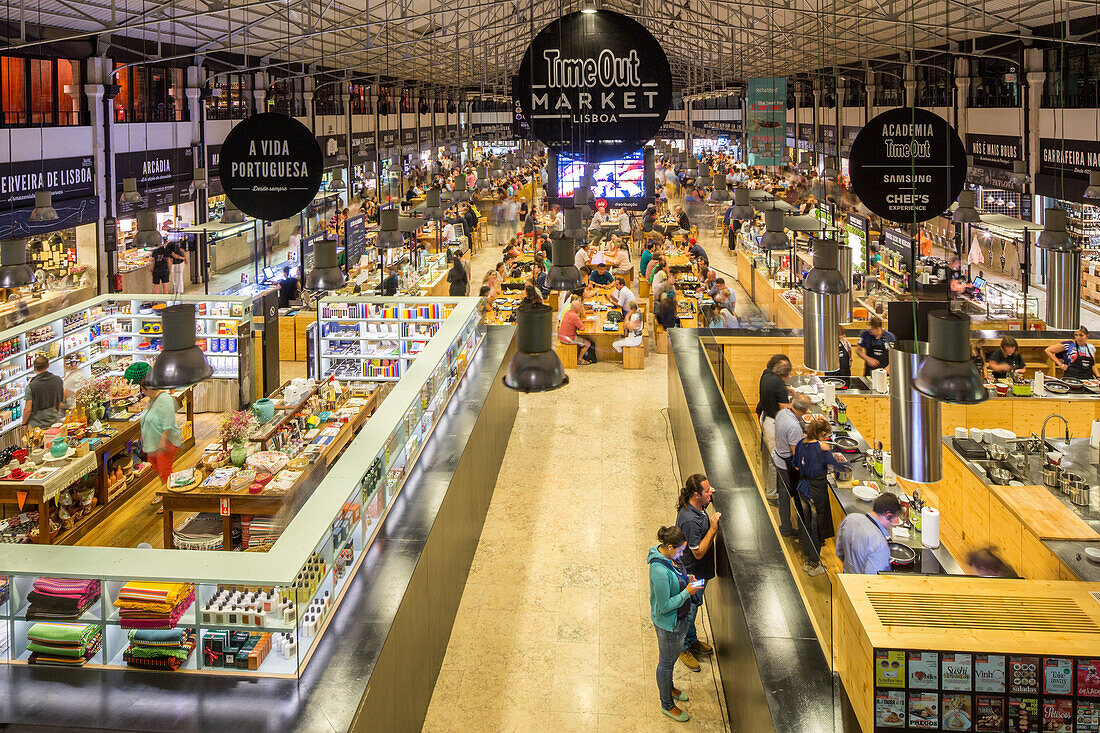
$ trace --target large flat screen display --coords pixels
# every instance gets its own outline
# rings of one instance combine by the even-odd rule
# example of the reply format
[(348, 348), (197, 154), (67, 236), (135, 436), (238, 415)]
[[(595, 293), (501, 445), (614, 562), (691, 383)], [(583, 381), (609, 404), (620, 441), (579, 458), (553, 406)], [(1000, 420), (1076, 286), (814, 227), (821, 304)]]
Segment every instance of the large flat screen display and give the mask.
[[(642, 209), (652, 200), (654, 167), (652, 149), (644, 148), (622, 158), (599, 163), (593, 173), (595, 184), (593, 194), (596, 199), (605, 199), (610, 206)], [(549, 189), (551, 198), (556, 199), (558, 203), (571, 199), (580, 182), (586, 163), (585, 159), (564, 153), (555, 154), (551, 152)]]

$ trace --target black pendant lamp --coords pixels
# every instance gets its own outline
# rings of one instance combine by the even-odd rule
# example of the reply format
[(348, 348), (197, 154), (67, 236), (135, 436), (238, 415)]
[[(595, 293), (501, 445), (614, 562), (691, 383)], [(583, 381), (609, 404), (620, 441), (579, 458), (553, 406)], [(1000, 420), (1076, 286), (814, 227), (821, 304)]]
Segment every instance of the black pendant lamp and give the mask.
[(778, 209), (769, 209), (764, 211), (765, 225), (765, 231), (761, 238), (760, 247), (769, 250), (788, 249), (790, 244), (785, 231), (784, 222), (784, 212)]
[(469, 202), (471, 199), (467, 186), (467, 180), (466, 175), (460, 172), (456, 174), (454, 181), (454, 190), (452, 196), (452, 201), (457, 202)]
[(576, 290), (583, 285), (580, 272), (575, 263), (576, 247), (571, 239), (557, 239), (552, 241), (552, 263), (547, 278), (547, 283), (551, 290), (569, 292)]
[(149, 386), (160, 389), (186, 387), (208, 379), (213, 375), (213, 369), (196, 343), (196, 311), (194, 303), (187, 303), (168, 306), (161, 310), (163, 349), (156, 357), (145, 381)]
[(58, 215), (52, 204), (52, 193), (49, 191), (39, 191), (34, 194), (35, 200), (35, 206), (29, 217), (29, 221), (42, 222), (56, 220)]
[(118, 202), (123, 203), (141, 203), (142, 198), (137, 189), (137, 178), (125, 178), (123, 181), (123, 191)]
[(508, 388), (526, 393), (551, 391), (567, 385), (569, 380), (553, 346), (553, 310), (547, 305), (539, 304), (520, 308), (516, 313), (517, 330), (516, 334), (517, 350), (509, 363), (503, 382)]
[(712, 175), (710, 166), (704, 162), (699, 163), (699, 173), (696, 179), (696, 184), (703, 187), (710, 186), (712, 182)]
[(928, 315), (928, 343), (929, 353), (915, 373), (913, 379), (913, 388), (927, 397), (943, 402), (955, 404), (975, 404), (985, 401), (989, 397), (983, 378), (972, 361), (970, 346), (971, 320), (968, 315), (938, 309)]
[(592, 192), (595, 185), (595, 181), (593, 173), (594, 167), (590, 164), (586, 164), (584, 171), (579, 180), (579, 184), (574, 192), (573, 199), (575, 207), (584, 207), (592, 205), (595, 199)]
[(957, 207), (953, 213), (951, 219), (953, 223), (981, 223), (980, 216), (975, 207), (975, 192), (972, 190), (964, 190), (960, 192), (958, 199)]
[(688, 177), (694, 177), (699, 173), (698, 164), (698, 160), (694, 154), (688, 153), (687, 158), (685, 173)]
[(376, 246), (383, 249), (390, 249), (404, 247), (403, 236), (399, 230), (399, 214), (396, 208), (386, 208), (379, 211), (379, 229), (376, 241)]
[(1089, 176), (1089, 184), (1083, 194), (1083, 198), (1090, 199), (1100, 199), (1100, 171), (1090, 171)]
[(730, 217), (742, 221), (747, 219), (752, 221), (755, 217), (755, 211), (751, 204), (751, 193), (749, 189), (739, 186), (733, 190), (733, 208)]
[(306, 289), (317, 291), (335, 291), (343, 288), (346, 284), (343, 273), (338, 265), (337, 254), (337, 242), (329, 240), (316, 241), (314, 248), (314, 266), (306, 276), (304, 285)]
[(564, 224), (563, 235), (575, 242), (584, 239), (586, 232), (583, 225), (583, 212), (575, 206), (563, 210), (564, 218)]
[(25, 286), (34, 282), (34, 270), (27, 264), (26, 241), (21, 239), (0, 241), (0, 288), (12, 288)]
[(433, 187), (427, 190), (425, 196), (425, 206), (424, 213), (426, 218), (430, 220), (438, 220), (443, 218), (444, 214), (444, 210), (441, 204), (441, 193), (438, 189)]
[(137, 221), (137, 230), (134, 239), (134, 243), (136, 246), (148, 249), (158, 247), (163, 244), (163, 238), (157, 227), (156, 211), (146, 210), (138, 212), (136, 217)]
[(485, 165), (480, 165), (476, 167), (477, 174), (477, 178), (475, 182), (475, 190), (487, 190), (490, 186), (489, 174)]

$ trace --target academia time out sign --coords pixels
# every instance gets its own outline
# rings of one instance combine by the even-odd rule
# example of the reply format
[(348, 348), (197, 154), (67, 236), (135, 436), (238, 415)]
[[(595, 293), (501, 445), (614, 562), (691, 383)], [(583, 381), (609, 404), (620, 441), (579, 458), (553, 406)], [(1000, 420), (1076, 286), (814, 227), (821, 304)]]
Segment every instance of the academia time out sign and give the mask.
[(669, 62), (659, 43), (642, 25), (622, 14), (602, 10), (592, 13), (573, 12), (549, 24), (535, 37), (524, 54), (514, 88), (521, 112), (530, 125), (532, 133), (549, 148), (594, 160), (608, 160), (636, 151), (659, 131), (671, 103), (672, 83)]
[(226, 195), (241, 210), (250, 216), (268, 221), (280, 220), (296, 215), (308, 205), (319, 190), (323, 169), (323, 155), (317, 139), (303, 124), (288, 116), (276, 113), (262, 113), (246, 119), (232, 129), (221, 147), (219, 165), (219, 176)]
[(943, 118), (923, 108), (896, 108), (876, 116), (862, 128), (852, 144), (850, 154), (850, 174), (853, 191), (872, 212), (892, 222), (922, 222), (943, 214), (957, 198), (964, 185), (966, 172), (966, 153), (958, 134)]

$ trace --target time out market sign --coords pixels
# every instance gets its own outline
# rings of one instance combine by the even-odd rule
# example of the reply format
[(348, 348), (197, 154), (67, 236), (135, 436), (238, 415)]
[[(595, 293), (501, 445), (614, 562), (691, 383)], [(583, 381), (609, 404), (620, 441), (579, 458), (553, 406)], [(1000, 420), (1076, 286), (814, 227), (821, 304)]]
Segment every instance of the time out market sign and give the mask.
[(536, 36), (525, 52), (515, 84), (516, 100), (534, 135), (550, 148), (600, 162), (634, 152), (659, 131), (671, 103), (671, 72), (667, 58), (659, 43), (642, 25), (622, 14), (603, 10), (592, 13), (573, 12), (551, 23)]

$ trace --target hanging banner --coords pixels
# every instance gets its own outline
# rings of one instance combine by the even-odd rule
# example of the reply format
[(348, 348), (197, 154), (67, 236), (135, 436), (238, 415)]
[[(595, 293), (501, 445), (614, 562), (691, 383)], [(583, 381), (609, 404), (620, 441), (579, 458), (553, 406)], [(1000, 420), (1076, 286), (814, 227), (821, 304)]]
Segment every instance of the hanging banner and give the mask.
[(353, 133), (351, 137), (351, 164), (358, 165), (372, 161), (376, 158), (377, 154), (375, 133), (372, 131), (364, 132)]
[(207, 145), (207, 190), (206, 195), (209, 197), (220, 195), (224, 192), (220, 181), (219, 168), (221, 145)]
[(143, 209), (162, 210), (179, 203), (191, 195), (185, 190), (190, 186), (194, 167), (193, 148), (180, 148), (122, 153), (115, 156), (116, 195), (123, 191), (124, 178), (137, 178), (137, 188), (143, 199), (140, 203), (118, 203), (117, 215), (123, 219)]
[(366, 245), (366, 218), (364, 214), (349, 217), (345, 223), (346, 261), (347, 268), (353, 267), (358, 263), (365, 251)]
[(784, 135), (786, 131), (786, 77), (757, 77), (748, 79), (747, 90), (748, 109), (746, 119), (746, 127), (748, 158), (749, 165), (766, 166), (781, 165), (784, 153)]
[(233, 128), (223, 143), (220, 153), (219, 174), (224, 191), (231, 201), (246, 214), (267, 221), (276, 221), (296, 215), (310, 204), (320, 187), (323, 165), (321, 146), (312, 132), (296, 119), (277, 113), (263, 113), (245, 119)]
[(1090, 203), (1083, 200), (1083, 192), (1088, 185), (1089, 171), (1100, 170), (1100, 141), (1073, 139), (1057, 139), (1039, 138), (1039, 165), (1035, 188), (1035, 193), (1057, 199)]
[(625, 15), (600, 9), (594, 13), (572, 12), (542, 28), (525, 51), (516, 82), (516, 93), (521, 111), (536, 138), (555, 151), (584, 156), (586, 160), (597, 162), (618, 158), (638, 150), (659, 131), (672, 101), (672, 80), (669, 62), (660, 44), (645, 27)]
[(324, 160), (324, 168), (328, 169), (347, 165), (348, 159), (345, 148), (345, 136), (341, 134), (317, 135), (317, 140), (321, 148)]
[(63, 200), (53, 200), (52, 204), (57, 213), (57, 219), (46, 221), (30, 221), (33, 208), (7, 209), (0, 209), (0, 239), (5, 239), (29, 237), (96, 222), (100, 214), (100, 199), (96, 196)]
[(850, 153), (850, 173), (852, 189), (867, 208), (884, 219), (896, 222), (923, 222), (940, 215), (956, 200), (964, 185), (967, 165), (965, 149), (956, 131), (943, 118), (923, 108), (895, 108), (878, 115), (863, 127), (852, 146)]
[(34, 208), (34, 193), (39, 190), (51, 191), (53, 202), (95, 196), (93, 158), (89, 156), (66, 158), (5, 163), (0, 173), (0, 208), (21, 207)]

